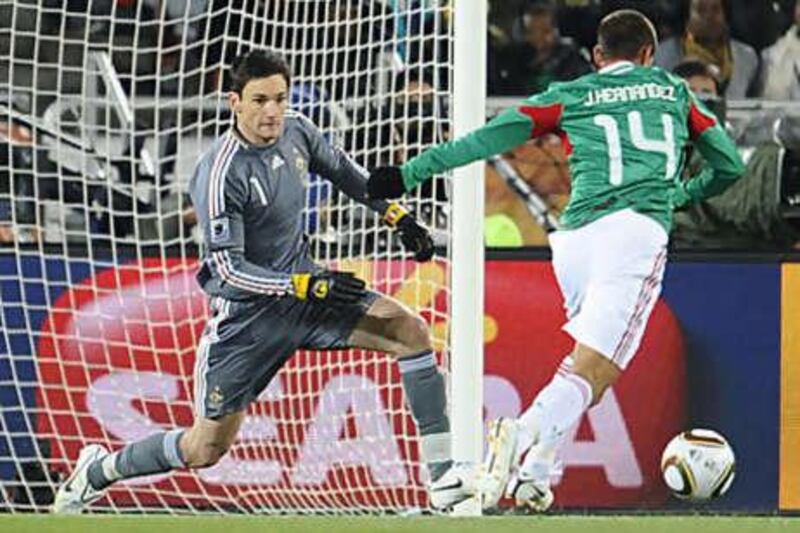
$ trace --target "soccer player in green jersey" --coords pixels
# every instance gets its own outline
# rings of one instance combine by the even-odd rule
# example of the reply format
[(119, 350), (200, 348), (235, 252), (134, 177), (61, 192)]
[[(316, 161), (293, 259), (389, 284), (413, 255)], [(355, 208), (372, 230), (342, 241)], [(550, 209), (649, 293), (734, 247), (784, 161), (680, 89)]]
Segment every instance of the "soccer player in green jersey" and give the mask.
[[(418, 186), (432, 175), (509, 150), (537, 136), (553, 132), (561, 137), (567, 152), (572, 178), (572, 194), (561, 220), (563, 229), (550, 235), (553, 267), (565, 301), (567, 322), (563, 329), (575, 339), (575, 347), (519, 420), (499, 419), (491, 424), (482, 493), (484, 507), (494, 507), (504, 492), (520, 506), (543, 512), (553, 503), (550, 479), (556, 452), (566, 434), (619, 376), (635, 355), (652, 309), (660, 293), (673, 209), (719, 194), (743, 173), (744, 167), (734, 145), (713, 116), (697, 102), (683, 80), (651, 65), (658, 37), (650, 20), (635, 10), (619, 10), (605, 17), (598, 28), (598, 43), (593, 52), (598, 71), (570, 82), (552, 84), (549, 89), (498, 115), (485, 126), (455, 140), (431, 148), (401, 166), (374, 169), (367, 187), (372, 198), (396, 197)], [(684, 147), (691, 141), (707, 161), (710, 170), (687, 182), (678, 179), (684, 162)]]

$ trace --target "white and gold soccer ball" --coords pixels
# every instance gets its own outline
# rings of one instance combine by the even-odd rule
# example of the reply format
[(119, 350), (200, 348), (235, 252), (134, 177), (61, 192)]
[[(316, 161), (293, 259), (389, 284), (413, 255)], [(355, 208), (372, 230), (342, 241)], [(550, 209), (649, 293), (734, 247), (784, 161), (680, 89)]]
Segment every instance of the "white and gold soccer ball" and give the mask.
[(707, 429), (693, 429), (683, 432), (674, 437), (665, 448), (662, 455), (661, 468), (664, 481), (676, 497), (695, 501), (703, 501), (713, 499), (725, 494), (733, 482), (735, 471), (735, 458), (733, 450), (725, 438), (717, 432)]

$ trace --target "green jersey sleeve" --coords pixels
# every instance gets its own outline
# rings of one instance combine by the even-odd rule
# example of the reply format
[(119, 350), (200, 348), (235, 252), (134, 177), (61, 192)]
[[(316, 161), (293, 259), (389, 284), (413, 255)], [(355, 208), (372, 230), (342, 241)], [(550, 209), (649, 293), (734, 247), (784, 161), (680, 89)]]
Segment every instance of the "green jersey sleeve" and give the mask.
[(536, 136), (558, 129), (562, 106), (558, 103), (555, 91), (548, 91), (525, 100), (519, 105), (506, 109), (482, 127), (452, 141), (434, 146), (424, 151), (404, 164), (401, 169), (406, 190), (410, 191), (434, 175), (455, 168), (508, 151)]
[(720, 194), (737, 180), (745, 172), (745, 166), (732, 139), (727, 135), (714, 116), (702, 107), (691, 94), (688, 118), (688, 124), (690, 136), (695, 146), (709, 165), (710, 170), (703, 172), (687, 181), (679, 181), (673, 195), (673, 204), (677, 209), (691, 202), (701, 201)]

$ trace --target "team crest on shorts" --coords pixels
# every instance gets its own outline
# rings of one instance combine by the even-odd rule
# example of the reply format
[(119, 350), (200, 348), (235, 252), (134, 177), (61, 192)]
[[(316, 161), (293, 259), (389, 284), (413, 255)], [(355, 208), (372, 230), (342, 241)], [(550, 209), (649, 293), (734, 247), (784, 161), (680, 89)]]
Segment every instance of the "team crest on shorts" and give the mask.
[(220, 387), (219, 386), (215, 386), (208, 395), (208, 400), (209, 404), (212, 408), (216, 408), (220, 407), (224, 399), (224, 396)]

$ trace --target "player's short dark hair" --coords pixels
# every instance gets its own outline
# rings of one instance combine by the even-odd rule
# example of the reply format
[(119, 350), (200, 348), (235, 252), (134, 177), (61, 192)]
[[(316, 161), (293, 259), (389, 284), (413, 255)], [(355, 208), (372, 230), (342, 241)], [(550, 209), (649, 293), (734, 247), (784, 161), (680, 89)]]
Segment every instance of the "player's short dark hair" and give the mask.
[(702, 61), (694, 59), (690, 59), (682, 62), (673, 68), (673, 73), (678, 76), (684, 79), (688, 79), (697, 76), (706, 77), (713, 80), (719, 92), (719, 81), (712, 67)]
[(291, 80), (291, 70), (287, 61), (279, 54), (270, 50), (257, 49), (251, 50), (240, 55), (233, 61), (232, 68), (232, 74), (231, 91), (241, 94), (242, 90), (249, 81), (253, 79), (269, 77), (273, 75), (283, 75), (288, 87)]
[(645, 46), (652, 46), (655, 51), (657, 44), (657, 34), (653, 25), (647, 17), (638, 11), (630, 9), (622, 9), (613, 12), (603, 18), (598, 28), (598, 43), (606, 57), (624, 59), (634, 59)]
[(549, 16), (554, 22), (557, 17), (557, 11), (556, 6), (549, 2), (539, 1), (529, 5), (525, 13), (527, 17), (532, 17)]

